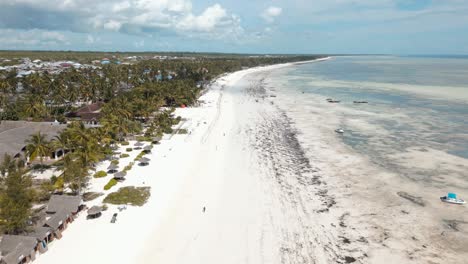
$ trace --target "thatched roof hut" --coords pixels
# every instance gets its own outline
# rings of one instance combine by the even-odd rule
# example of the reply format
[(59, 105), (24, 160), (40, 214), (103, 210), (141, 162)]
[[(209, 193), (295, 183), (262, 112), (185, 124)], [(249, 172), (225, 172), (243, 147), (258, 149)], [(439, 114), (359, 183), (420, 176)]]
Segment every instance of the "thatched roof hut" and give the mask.
[(26, 262), (34, 258), (35, 252), (35, 248), (37, 244), (36, 238), (32, 237), (23, 236), (15, 235), (5, 235), (1, 238), (0, 245), (1, 259), (1, 263), (12, 264), (16, 264)]
[(2, 136), (0, 138), (0, 146), (2, 146), (0, 150), (0, 157), (2, 157), (6, 154), (13, 156), (20, 157), (24, 155), (23, 150), (26, 145), (25, 141), (30, 138), (31, 135), (40, 132), (45, 135), (48, 140), (52, 139), (62, 131), (67, 126), (49, 122), (38, 122), (16, 121), (2, 121), (0, 124), (0, 132)]
[(44, 224), (46, 226), (50, 227), (54, 232), (60, 228), (60, 226), (64, 224), (70, 216), (70, 213), (68, 213), (65, 211), (59, 211), (52, 215), (52, 217), (47, 220)]
[(33, 231), (28, 233), (27, 236), (36, 238), (39, 242), (42, 241), (46, 240), (46, 239), (51, 233), (51, 229), (48, 227), (39, 226), (39, 227), (34, 228), (34, 230)]
[(49, 213), (56, 213), (62, 211), (66, 212), (67, 213), (77, 213), (80, 209), (81, 204), (82, 206), (82, 199), (80, 196), (60, 195), (52, 195), (47, 206), (46, 212)]

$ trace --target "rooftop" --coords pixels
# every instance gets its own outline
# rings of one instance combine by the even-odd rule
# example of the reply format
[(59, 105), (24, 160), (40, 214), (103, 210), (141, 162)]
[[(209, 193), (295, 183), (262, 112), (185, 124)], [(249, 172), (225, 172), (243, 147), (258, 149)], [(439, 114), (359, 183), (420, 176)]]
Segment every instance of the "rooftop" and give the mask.
[(0, 158), (2, 158), (5, 154), (9, 154), (13, 156), (21, 152), (21, 151), (26, 145), (25, 141), (30, 138), (30, 135), (40, 132), (46, 135), (47, 139), (51, 139), (55, 136), (67, 126), (51, 122), (39, 122), (17, 121), (2, 121), (0, 124)]
[(63, 211), (67, 213), (76, 212), (78, 211), (78, 207), (82, 204), (82, 200), (80, 196), (58, 195), (52, 195), (47, 206), (47, 208), (46, 212), (49, 213), (54, 213), (61, 212)]
[(0, 242), (0, 250), (2, 257), (2, 261), (8, 264), (16, 264), (26, 256), (30, 255), (33, 250), (37, 244), (36, 238), (32, 237), (13, 235), (4, 235)]

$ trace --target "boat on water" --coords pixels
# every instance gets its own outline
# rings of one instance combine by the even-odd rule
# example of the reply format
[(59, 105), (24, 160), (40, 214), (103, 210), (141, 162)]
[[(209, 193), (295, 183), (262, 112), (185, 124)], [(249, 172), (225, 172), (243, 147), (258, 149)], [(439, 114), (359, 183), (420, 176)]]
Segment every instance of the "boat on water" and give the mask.
[(455, 204), (465, 204), (466, 202), (462, 199), (457, 198), (457, 195), (454, 193), (448, 193), (447, 196), (440, 197), (441, 201), (443, 202)]
[(366, 104), (369, 102), (365, 101), (353, 101), (353, 103), (358, 104)]
[(340, 128), (338, 129), (336, 129), (335, 132), (341, 134), (345, 133), (344, 132), (344, 130)]

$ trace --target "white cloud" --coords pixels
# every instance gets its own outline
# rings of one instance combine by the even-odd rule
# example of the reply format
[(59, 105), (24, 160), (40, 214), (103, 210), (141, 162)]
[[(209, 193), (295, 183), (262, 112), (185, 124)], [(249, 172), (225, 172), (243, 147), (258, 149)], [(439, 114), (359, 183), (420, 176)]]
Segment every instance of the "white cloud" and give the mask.
[(10, 29), (0, 29), (0, 48), (14, 48), (27, 46), (38, 47), (47, 47), (59, 45), (70, 45), (70, 43), (63, 33), (52, 31), (46, 31), (35, 29), (31, 30), (21, 31)]
[(276, 17), (280, 16), (282, 12), (282, 8), (273, 6), (271, 6), (262, 12), (261, 16), (265, 21), (269, 23), (273, 23)]
[(212, 31), (225, 17), (226, 19), (227, 14), (226, 10), (218, 4), (214, 5), (209, 7), (199, 16), (195, 16), (191, 14), (187, 16), (176, 25), (178, 29), (184, 31), (189, 30), (202, 31), (207, 32)]
[[(240, 24), (237, 16), (231, 14), (219, 4), (215, 4), (206, 8), (199, 15), (193, 11), (192, 0), (80, 0), (16, 0), (4, 1), (0, 0), (0, 10), (3, 8), (16, 9), (18, 14), (26, 15), (24, 9), (38, 17), (51, 17), (51, 19), (41, 21), (35, 25), (26, 25), (31, 29), (38, 27), (43, 29), (56, 30), (68, 30), (76, 32), (89, 32), (110, 31), (134, 34), (142, 34), (149, 35), (153, 33), (160, 34), (171, 34), (175, 33), (184, 34), (195, 32), (209, 33), (209, 35), (215, 37), (224, 31), (239, 31)], [(6, 26), (10, 28), (25, 29), (24, 23), (20, 23), (12, 18)], [(62, 18), (66, 17), (65, 24)]]
[(122, 24), (119, 22), (115, 20), (111, 20), (103, 24), (103, 28), (106, 29), (113, 31), (117, 31), (121, 28)]

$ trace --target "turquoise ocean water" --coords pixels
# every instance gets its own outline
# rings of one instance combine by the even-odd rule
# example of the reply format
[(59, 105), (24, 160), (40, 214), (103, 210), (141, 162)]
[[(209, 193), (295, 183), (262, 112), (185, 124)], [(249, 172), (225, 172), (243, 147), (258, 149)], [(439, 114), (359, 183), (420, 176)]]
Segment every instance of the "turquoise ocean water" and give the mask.
[[(431, 184), (448, 184), (441, 175), (451, 175), (458, 180), (448, 183), (468, 189), (468, 172), (464, 171), (468, 166), (468, 58), (446, 57), (431, 57), (355, 56), (353, 57), (336, 57), (328, 61), (316, 63), (304, 64), (275, 71), (268, 78), (269, 85), (285, 95), (295, 96), (295, 102), (287, 107), (297, 107), (318, 104), (334, 112), (339, 121), (339, 126), (346, 131), (342, 138), (343, 142), (357, 152), (368, 157), (377, 164), (416, 180), (424, 180)], [(339, 104), (324, 104), (325, 98), (341, 100)], [(353, 104), (354, 100), (366, 100), (369, 104)], [(411, 167), (411, 162), (420, 164)]]

